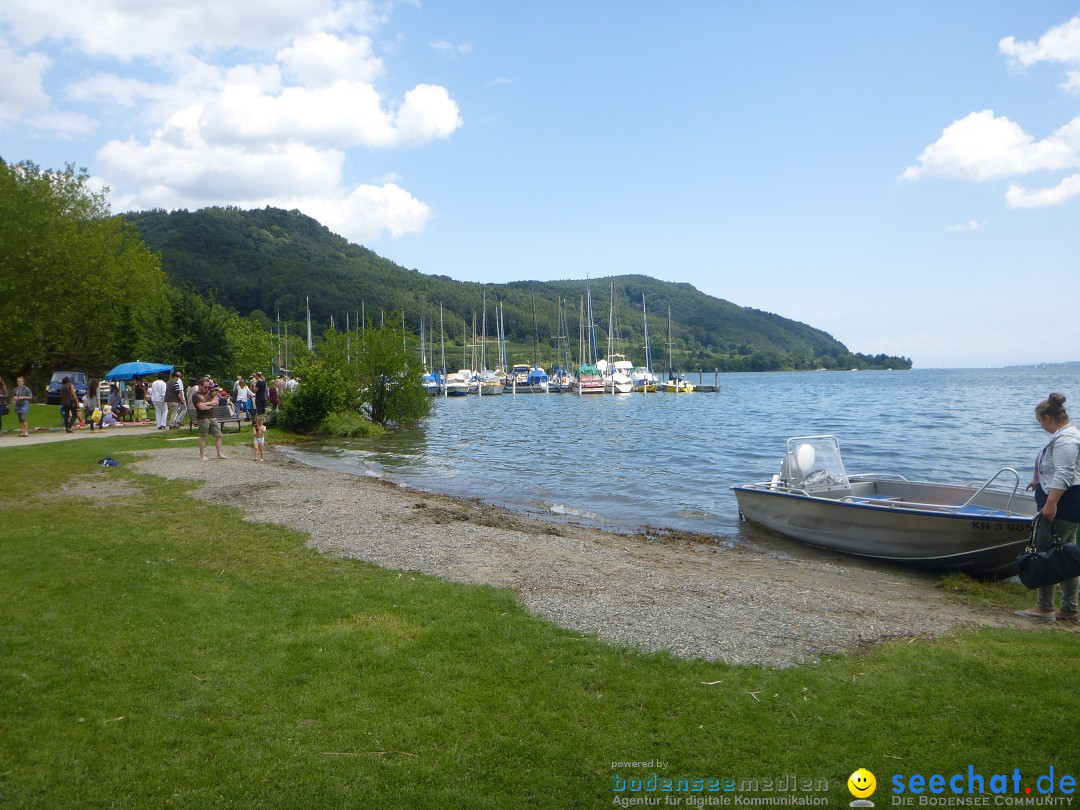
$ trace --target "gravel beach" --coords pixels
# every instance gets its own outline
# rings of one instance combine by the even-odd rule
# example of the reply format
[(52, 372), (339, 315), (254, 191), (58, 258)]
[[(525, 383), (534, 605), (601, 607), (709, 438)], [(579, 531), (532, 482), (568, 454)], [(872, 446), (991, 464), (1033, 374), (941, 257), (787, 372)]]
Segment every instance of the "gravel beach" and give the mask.
[(950, 602), (925, 574), (884, 568), (796, 547), (783, 554), (719, 546), (710, 538), (677, 536), (665, 541), (540, 520), (488, 505), (409, 490), (377, 480), (315, 469), (283, 458), (267, 447), (267, 463), (254, 463), (241, 447), (230, 447), (231, 459), (200, 462), (193, 446), (142, 455), (134, 465), (138, 471), (172, 479), (188, 479), (203, 482), (193, 497), (246, 510), (248, 520), (277, 524), (309, 533), (311, 545), (324, 553), (362, 560), (390, 569), (419, 572), (455, 582), (507, 587), (534, 613), (564, 627), (641, 649), (723, 661), (729, 664), (786, 667), (818, 660), (820, 656), (898, 637), (937, 637), (964, 626), (1028, 626), (1019, 619)]

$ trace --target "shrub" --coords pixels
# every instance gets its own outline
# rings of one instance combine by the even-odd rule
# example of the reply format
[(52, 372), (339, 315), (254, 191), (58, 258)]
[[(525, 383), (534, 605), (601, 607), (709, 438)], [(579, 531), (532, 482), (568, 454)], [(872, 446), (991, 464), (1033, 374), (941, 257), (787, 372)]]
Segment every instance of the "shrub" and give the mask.
[(285, 397), (281, 405), (279, 417), (281, 424), (297, 433), (312, 434), (318, 430), (328, 415), (341, 409), (346, 400), (346, 388), (342, 375), (337, 371), (317, 362), (305, 361), (297, 365), (297, 378), (301, 383), (293, 392)]

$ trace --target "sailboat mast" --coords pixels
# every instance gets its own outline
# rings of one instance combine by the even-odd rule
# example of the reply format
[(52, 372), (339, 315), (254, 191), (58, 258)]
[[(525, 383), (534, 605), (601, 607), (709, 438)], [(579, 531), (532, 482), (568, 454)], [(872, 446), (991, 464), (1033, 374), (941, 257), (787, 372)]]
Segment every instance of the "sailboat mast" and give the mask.
[(441, 382), (442, 384), (444, 397), (447, 396), (446, 379), (445, 335), (443, 317), (443, 305), (440, 301), (440, 330), (441, 348), (442, 378)]
[(669, 304), (668, 311), (668, 339), (667, 343), (669, 352), (668, 375), (669, 380), (672, 379), (672, 349), (671, 326), (671, 309)]

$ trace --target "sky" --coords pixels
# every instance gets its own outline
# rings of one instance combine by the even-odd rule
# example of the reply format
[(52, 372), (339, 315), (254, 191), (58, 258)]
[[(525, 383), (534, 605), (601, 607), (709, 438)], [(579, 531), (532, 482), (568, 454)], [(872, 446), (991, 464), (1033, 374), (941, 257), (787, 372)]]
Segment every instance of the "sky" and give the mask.
[(858, 352), (906, 355), (919, 367), (987, 367), (1080, 359), (1080, 1), (916, 0), (902, 3), (585, 0), (420, 2), (361, 0), (92, 0), (4, 0), (0, 5), (0, 159), (59, 169), (72, 162), (108, 191), (113, 211), (221, 206), (298, 208), (341, 235), (409, 268), (468, 281), (547, 280), (636, 273), (693, 285), (707, 294), (819, 327)]

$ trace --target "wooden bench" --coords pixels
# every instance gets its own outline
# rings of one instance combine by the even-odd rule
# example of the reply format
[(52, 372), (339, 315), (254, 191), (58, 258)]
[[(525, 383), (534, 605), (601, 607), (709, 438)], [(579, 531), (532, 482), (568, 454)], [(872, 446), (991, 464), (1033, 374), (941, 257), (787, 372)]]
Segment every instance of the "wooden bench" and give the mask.
[[(225, 423), (236, 422), (238, 434), (242, 430), (243, 415), (233, 409), (231, 405), (217, 405), (210, 412), (210, 418), (218, 422), (224, 432)], [(194, 428), (197, 422), (189, 421), (189, 432)], [(206, 412), (199, 412), (199, 418)]]

